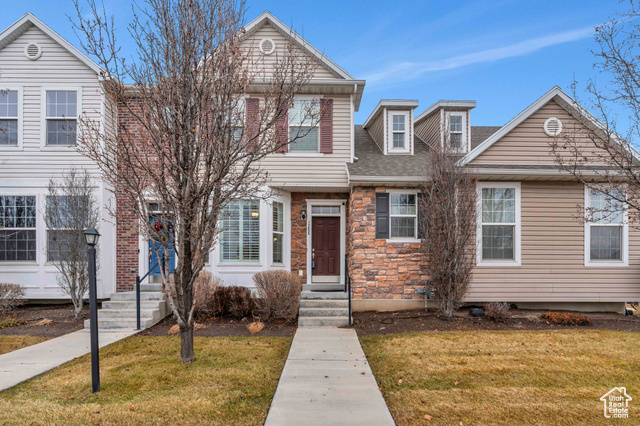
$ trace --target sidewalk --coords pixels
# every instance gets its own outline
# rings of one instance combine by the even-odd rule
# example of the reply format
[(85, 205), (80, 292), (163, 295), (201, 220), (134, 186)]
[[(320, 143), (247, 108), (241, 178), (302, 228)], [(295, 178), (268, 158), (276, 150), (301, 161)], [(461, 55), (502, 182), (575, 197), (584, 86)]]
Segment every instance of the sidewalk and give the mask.
[(269, 412), (265, 425), (272, 426), (302, 425), (306, 426), (321, 425), (395, 425), (353, 329), (347, 329), (324, 327), (299, 327), (296, 333)]
[[(85, 329), (68, 334), (34, 345), (1, 355), (0, 356), (0, 391), (4, 390), (90, 352), (90, 331)], [(135, 334), (136, 330), (120, 330), (115, 331), (99, 330), (99, 340), (100, 348)]]

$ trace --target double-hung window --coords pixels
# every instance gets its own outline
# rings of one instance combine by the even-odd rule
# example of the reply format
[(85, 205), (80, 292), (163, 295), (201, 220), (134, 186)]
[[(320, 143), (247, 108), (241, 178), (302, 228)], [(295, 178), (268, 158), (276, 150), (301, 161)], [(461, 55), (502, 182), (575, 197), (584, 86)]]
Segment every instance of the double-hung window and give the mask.
[(222, 227), (221, 262), (259, 262), (260, 240), (260, 204), (258, 200), (235, 200), (230, 202), (224, 207), (222, 215)]
[(506, 266), (520, 266), (520, 183), (486, 183), (480, 182), (478, 186), (479, 209), (478, 216), (478, 248), (477, 253), (479, 265)]
[(417, 238), (418, 234), (417, 203), (417, 195), (414, 193), (389, 193), (390, 209), (389, 208), (390, 217), (390, 238)]
[(590, 266), (628, 266), (628, 225), (625, 214), (623, 203), (613, 199), (604, 193), (591, 190), (587, 188), (585, 193), (587, 206), (585, 226), (585, 265)]
[(19, 96), (18, 90), (0, 90), (0, 146), (18, 146), (19, 142), (19, 104), (18, 100)]
[(46, 145), (51, 146), (72, 146), (76, 144), (77, 119), (78, 111), (78, 92), (69, 90), (46, 90), (46, 97), (45, 118), (46, 122)]
[(36, 196), (0, 196), (0, 261), (36, 261)]
[(242, 141), (243, 133), (244, 129), (245, 117), (245, 102), (244, 98), (239, 98), (232, 109), (230, 120), (232, 124), (232, 138), (235, 144), (240, 144)]
[(410, 113), (406, 111), (389, 110), (387, 119), (388, 131), (388, 152), (395, 153), (407, 153), (411, 151), (410, 140)]
[(319, 152), (319, 103), (317, 99), (295, 99), (289, 111), (289, 152)]
[(447, 123), (448, 129), (447, 136), (447, 140), (449, 148), (454, 151), (465, 151), (466, 142), (465, 127), (466, 129), (465, 116), (465, 112), (447, 112)]
[(272, 263), (283, 263), (284, 258), (283, 254), (284, 224), (284, 205), (280, 202), (273, 202), (273, 226), (272, 230), (273, 234), (273, 242), (272, 246), (273, 252)]
[[(60, 196), (56, 197), (47, 197), (46, 201), (47, 247), (47, 261), (59, 261), (70, 255), (76, 255), (84, 253), (84, 236), (80, 230), (88, 227), (89, 207), (87, 197), (75, 196)], [(81, 251), (78, 247), (82, 247)]]

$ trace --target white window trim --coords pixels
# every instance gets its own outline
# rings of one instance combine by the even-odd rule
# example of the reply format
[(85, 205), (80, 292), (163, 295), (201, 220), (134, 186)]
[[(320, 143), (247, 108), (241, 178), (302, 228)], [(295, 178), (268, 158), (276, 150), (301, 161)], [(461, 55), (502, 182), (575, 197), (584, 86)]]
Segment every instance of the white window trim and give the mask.
[[(14, 260), (0, 261), (0, 268), (8, 266), (27, 265), (33, 265), (40, 264), (41, 260), (40, 246), (42, 235), (42, 231), (40, 221), (44, 222), (44, 217), (39, 210), (40, 206), (41, 198), (38, 194), (20, 189), (14, 195), (13, 191), (3, 191), (0, 196), (5, 197), (31, 197), (35, 198), (36, 216), (36, 223), (35, 227), (26, 227), (4, 228), (5, 229), (20, 231), (21, 230), (34, 230), (36, 234), (36, 247), (35, 260)], [(45, 250), (46, 248), (46, 242), (45, 244)]]
[(461, 148), (457, 149), (450, 148), (451, 152), (460, 153), (466, 153), (468, 145), (467, 134), (467, 113), (464, 111), (447, 111), (445, 117), (446, 115), (445, 131), (444, 135), (443, 144), (450, 141), (449, 134), (451, 133), (449, 125), (451, 116), (458, 116), (462, 117), (462, 144)]
[[(247, 202), (256, 201), (258, 202), (258, 210), (259, 214), (258, 219), (258, 239), (259, 243), (258, 252), (258, 260), (231, 260), (223, 258), (223, 248), (222, 217), (220, 220), (220, 231), (221, 229), (219, 240), (220, 247), (219, 254), (219, 260), (218, 258), (219, 265), (252, 266), (261, 266), (262, 250), (262, 246), (263, 242), (262, 237), (262, 232), (264, 232), (262, 222), (262, 215), (266, 213), (263, 208), (263, 203), (258, 199), (237, 199), (231, 201), (243, 201)], [(239, 229), (242, 230), (242, 214), (239, 214)], [(242, 252), (242, 236), (239, 234), (239, 242), (240, 252)]]
[[(287, 117), (287, 142), (288, 140), (287, 152), (283, 155), (288, 156), (296, 157), (295, 156), (305, 157), (324, 156), (324, 153), (320, 153), (320, 116), (317, 120), (313, 127), (318, 128), (317, 151), (291, 151), (290, 130), (291, 125), (290, 116), (290, 108)], [(294, 102), (299, 100), (302, 101), (318, 101), (318, 109), (320, 112), (320, 100), (325, 96), (319, 95), (298, 95), (294, 97)]]
[[(391, 154), (396, 153), (400, 153), (404, 154), (411, 153), (412, 149), (411, 136), (411, 128), (412, 124), (410, 111), (396, 110), (390, 109), (392, 110), (387, 110), (388, 132), (387, 139), (387, 152)], [(405, 148), (393, 148), (393, 137), (394, 133), (403, 133), (398, 131), (394, 132), (393, 127), (393, 115), (400, 115), (405, 117), (405, 128), (404, 132), (405, 138)]]
[[(476, 256), (477, 266), (488, 267), (521, 267), (521, 182), (478, 182), (476, 194), (477, 217), (476, 240)], [(515, 212), (516, 216), (514, 239), (514, 260), (484, 260), (482, 257), (482, 188), (511, 188), (515, 189), (515, 194), (516, 208)]]
[[(40, 131), (41, 135), (40, 141), (41, 149), (54, 151), (59, 150), (66, 150), (73, 149), (75, 150), (78, 145), (81, 131), (80, 120), (83, 110), (82, 87), (75, 86), (47, 86), (41, 88), (41, 127)], [(49, 91), (73, 91), (77, 92), (77, 114), (76, 118), (77, 122), (76, 131), (76, 145), (47, 145), (47, 126), (46, 103), (46, 93)]]
[[(270, 249), (270, 260), (272, 266), (284, 266), (285, 262), (285, 243), (287, 231), (286, 210), (286, 205), (284, 201), (278, 199), (274, 199), (270, 204), (271, 210), (271, 216), (272, 222), (271, 231), (271, 244), (269, 245)], [(274, 203), (278, 203), (282, 205), (282, 232), (278, 232), (274, 230), (273, 225), (273, 221)], [(282, 262), (274, 262), (273, 258), (275, 253), (273, 250), (273, 241), (276, 234), (280, 234), (282, 239)]]
[[(18, 124), (17, 123), (18, 131), (18, 138), (17, 145), (0, 145), (0, 151), (23, 151), (23, 108), (23, 86), (1, 86), (0, 90), (17, 91), (18, 93), (18, 114), (17, 118)], [(6, 117), (10, 119), (14, 117), (12, 117)], [(0, 117), (1, 120), (5, 117)]]
[(420, 243), (421, 239), (418, 238), (419, 232), (418, 225), (419, 227), (419, 208), (418, 195), (419, 191), (411, 189), (387, 189), (385, 193), (392, 194), (408, 194), (415, 195), (416, 199), (416, 215), (392, 215), (395, 217), (415, 217), (416, 219), (415, 223), (414, 238), (408, 237), (391, 237), (391, 202), (389, 197), (389, 238), (385, 240), (388, 243)]
[[(629, 267), (629, 242), (628, 209), (625, 209), (623, 213), (623, 225), (611, 224), (593, 224), (585, 219), (584, 228), (584, 239), (585, 243), (584, 250), (584, 261), (585, 267)], [(590, 229), (592, 225), (599, 226), (622, 226), (622, 260), (603, 260), (591, 261), (590, 256)], [(584, 197), (585, 218), (587, 217), (588, 209), (590, 205), (591, 190), (585, 185), (584, 192)]]

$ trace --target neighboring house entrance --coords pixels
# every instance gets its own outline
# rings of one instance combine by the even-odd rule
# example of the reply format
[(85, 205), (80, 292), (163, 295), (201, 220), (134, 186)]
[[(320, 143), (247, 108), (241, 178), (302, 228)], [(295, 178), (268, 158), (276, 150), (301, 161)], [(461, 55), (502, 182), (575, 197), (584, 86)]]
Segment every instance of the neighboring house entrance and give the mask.
[(312, 242), (312, 274), (314, 278), (335, 282), (339, 281), (340, 271), (340, 217), (312, 217), (312, 224), (313, 235)]
[(307, 237), (307, 270), (312, 272), (307, 274), (307, 284), (316, 284), (328, 287), (332, 286), (340, 286), (344, 284), (345, 258), (346, 200), (307, 200), (307, 210), (308, 214), (307, 223), (308, 228)]
[[(148, 248), (149, 256), (148, 270), (150, 271), (150, 282), (161, 282), (161, 271), (162, 265), (161, 261), (164, 256), (164, 246), (153, 240), (149, 240)], [(173, 241), (170, 241), (169, 246), (169, 260), (168, 265), (165, 265), (170, 275), (174, 272), (175, 266), (175, 252), (173, 248)], [(152, 224), (156, 219), (152, 214), (149, 219)], [(161, 228), (158, 232), (162, 232)]]

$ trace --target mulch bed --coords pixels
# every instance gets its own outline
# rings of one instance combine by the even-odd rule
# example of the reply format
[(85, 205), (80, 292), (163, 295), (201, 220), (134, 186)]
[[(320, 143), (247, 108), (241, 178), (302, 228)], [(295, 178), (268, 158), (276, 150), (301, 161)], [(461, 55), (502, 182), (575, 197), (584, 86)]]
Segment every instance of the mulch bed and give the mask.
[[(75, 320), (73, 304), (68, 304), (34, 304), (22, 305), (9, 315), (18, 318), (26, 323), (13, 327), (0, 329), (0, 335), (25, 335), (38, 336), (50, 338), (58, 337), (84, 328), (84, 319), (89, 317), (89, 312), (88, 306), (83, 308), (83, 317)], [(52, 321), (49, 325), (37, 326), (32, 325), (44, 319), (48, 319)]]
[[(234, 336), (243, 337), (252, 336), (246, 327), (253, 321), (249, 320), (242, 321), (232, 318), (223, 317), (212, 319), (205, 321), (196, 321), (206, 327), (193, 332), (195, 337), (227, 337)], [(298, 325), (289, 323), (265, 323), (264, 329), (254, 336), (277, 337), (292, 337), (294, 334)], [(139, 335), (146, 336), (166, 336), (169, 330), (176, 322), (172, 315), (170, 315), (154, 326), (146, 330), (142, 331)]]
[(468, 309), (462, 309), (456, 315), (455, 321), (446, 321), (437, 317), (434, 312), (425, 312), (421, 310), (394, 312), (357, 312), (353, 314), (354, 326), (359, 336), (409, 332), (465, 331), (482, 330), (538, 330), (561, 329), (601, 329), (625, 331), (640, 331), (640, 318), (606, 313), (586, 313), (592, 320), (593, 324), (589, 326), (556, 326), (548, 324), (539, 318), (544, 311), (528, 310), (514, 310), (512, 318), (503, 323), (497, 323), (485, 318), (474, 318), (469, 315)]

